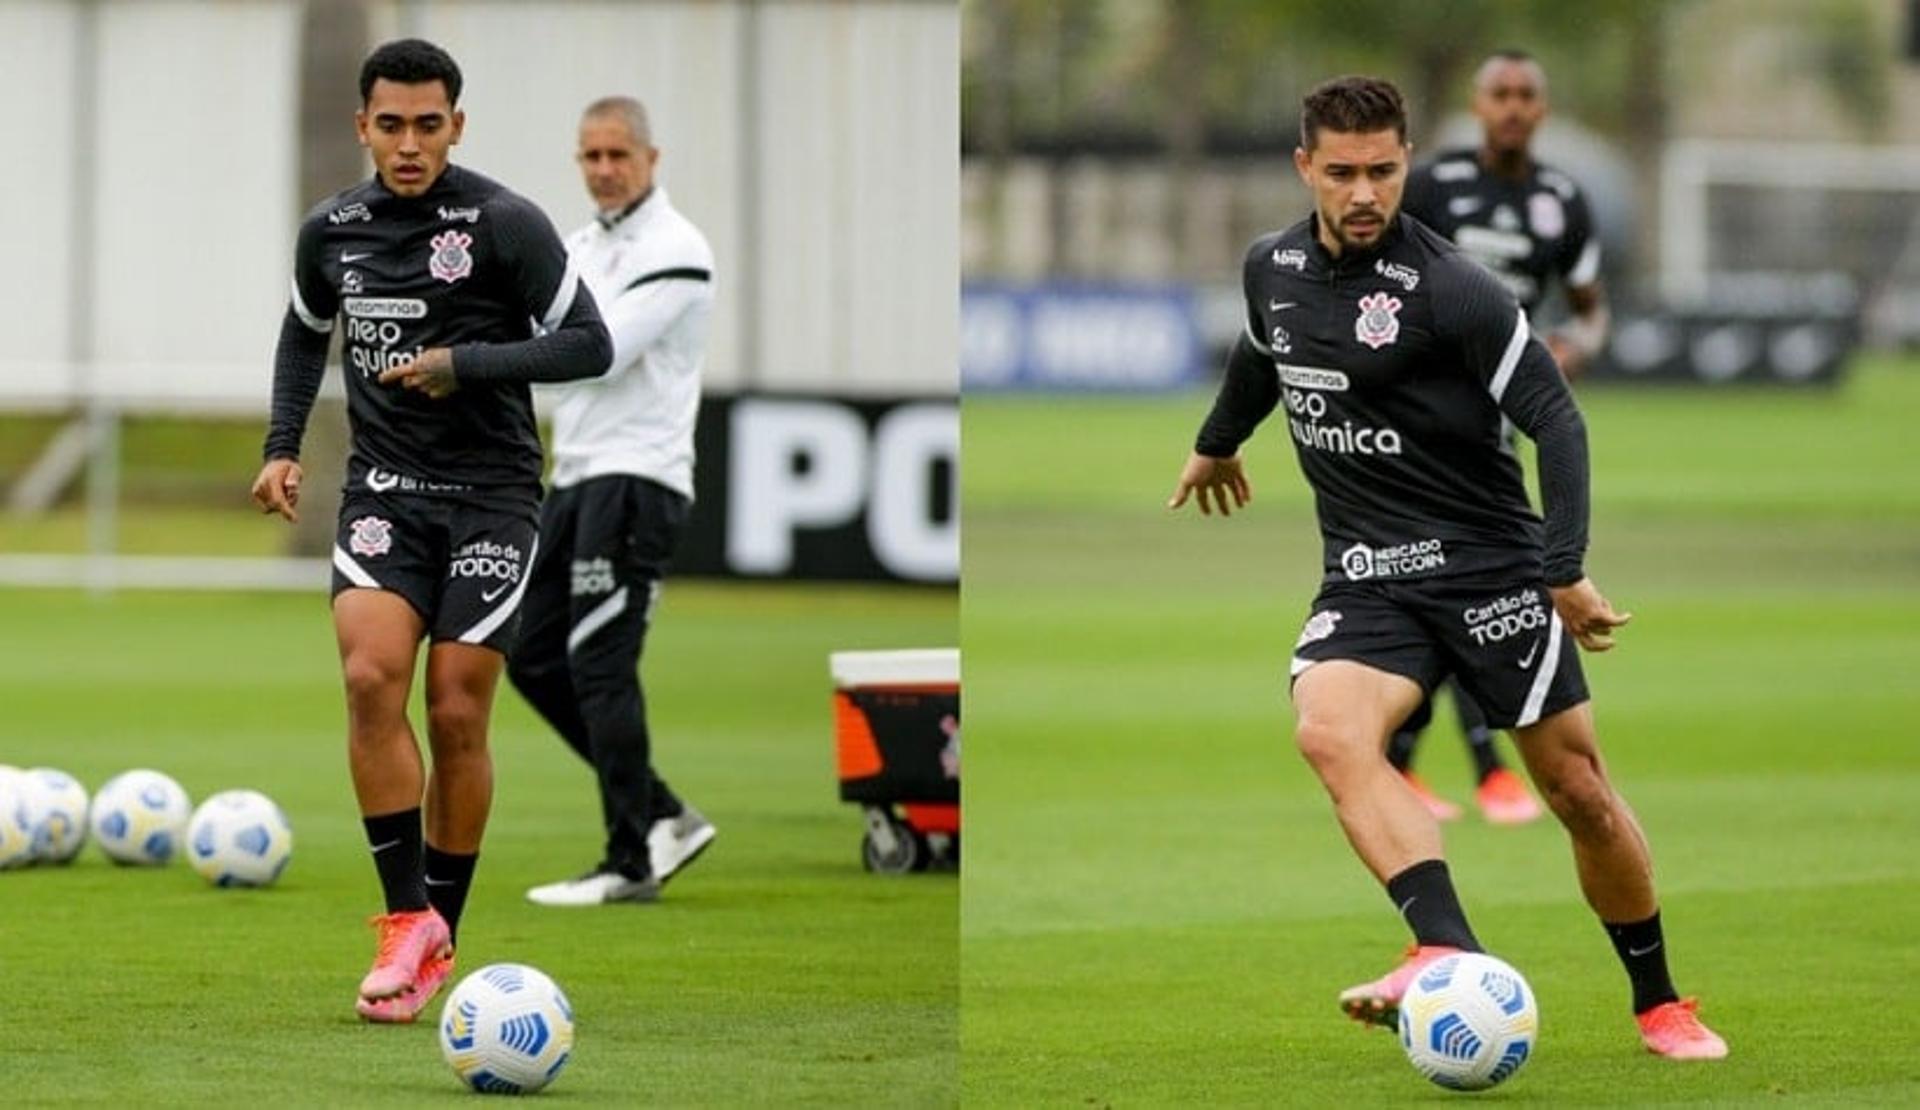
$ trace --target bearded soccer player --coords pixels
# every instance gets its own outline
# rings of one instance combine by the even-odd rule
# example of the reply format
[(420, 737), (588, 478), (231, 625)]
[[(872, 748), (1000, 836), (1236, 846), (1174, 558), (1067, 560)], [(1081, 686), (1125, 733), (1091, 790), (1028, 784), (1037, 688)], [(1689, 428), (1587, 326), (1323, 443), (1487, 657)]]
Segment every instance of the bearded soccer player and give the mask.
[[(1229, 514), (1252, 497), (1238, 448), (1281, 402), (1301, 467), (1314, 492), (1324, 547), (1324, 578), (1290, 664), (1297, 744), (1328, 792), (1347, 838), (1411, 928), (1416, 945), (1399, 967), (1341, 994), (1341, 1008), (1360, 1021), (1393, 1026), (1402, 996), (1420, 968), (1449, 952), (1480, 950), (1443, 859), (1439, 824), (1382, 755), (1389, 734), (1449, 672), (1482, 704), (1493, 726), (1513, 730), (1531, 776), (1570, 835), (1579, 883), (1626, 969), (1641, 1039), (1652, 1052), (1678, 1059), (1722, 1058), (1727, 1048), (1677, 993), (1671, 980), (1646, 839), (1605, 772), (1576, 646), (1604, 652), (1626, 622), (1585, 574), (1589, 480), (1585, 425), (1560, 373), (1508, 290), (1436, 233), (1398, 212), (1410, 155), (1401, 95), (1386, 81), (1348, 76), (1322, 85), (1306, 97), (1296, 167), (1316, 202), (1310, 218), (1255, 243), (1243, 265), (1248, 328), (1231, 353), (1225, 382), (1168, 504)], [(1504, 418), (1537, 443), (1545, 520), (1535, 514), (1502, 430)]]
[[(1471, 107), (1483, 133), (1480, 147), (1445, 151), (1411, 171), (1403, 210), (1445, 236), (1495, 274), (1534, 319), (1556, 284), (1564, 288), (1569, 316), (1567, 324), (1545, 336), (1545, 343), (1568, 380), (1576, 379), (1604, 344), (1609, 317), (1600, 277), (1600, 248), (1584, 193), (1569, 175), (1532, 157), (1531, 143), (1548, 110), (1547, 78), (1538, 61), (1522, 50), (1502, 50), (1486, 58), (1475, 74)], [(1492, 823), (1522, 823), (1539, 817), (1539, 807), (1518, 777), (1502, 765), (1483, 712), (1468, 694), (1449, 684), (1476, 769), (1476, 803)], [(1418, 738), (1432, 714), (1428, 702), (1395, 734), (1387, 758), (1406, 775), (1423, 801), (1442, 819), (1459, 816), (1459, 808), (1433, 792), (1410, 769)]]
[[(356, 128), (376, 167), (375, 177), (322, 201), (298, 231), (291, 298), (276, 351), (271, 423), (253, 496), (264, 511), (295, 519), (302, 476), (298, 452), (336, 321), (342, 325), (352, 443), (333, 559), (332, 608), (346, 691), (350, 772), (385, 901), (376, 959), (360, 985), (356, 1011), (369, 1022), (411, 1022), (452, 971), (454, 947), (489, 812), (493, 777), (487, 737), (492, 702), (535, 554), (542, 458), (528, 384), (604, 374), (613, 351), (609, 335), (550, 223), (534, 205), (490, 179), (447, 163), (463, 127), (460, 70), (442, 49), (418, 39), (378, 47), (362, 66)], [(405, 708), (423, 639), (430, 774), (425, 769)]]

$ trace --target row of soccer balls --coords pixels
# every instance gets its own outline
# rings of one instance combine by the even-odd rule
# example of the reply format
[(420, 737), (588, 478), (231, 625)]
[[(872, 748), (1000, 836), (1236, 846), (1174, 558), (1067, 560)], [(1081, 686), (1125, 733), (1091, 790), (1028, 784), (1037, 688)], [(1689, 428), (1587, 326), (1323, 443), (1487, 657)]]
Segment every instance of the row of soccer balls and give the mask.
[[(213, 795), (191, 812), (188, 796), (176, 781), (158, 770), (130, 770), (107, 781), (91, 799), (75, 777), (54, 768), (19, 769), (0, 764), (0, 869), (71, 862), (90, 836), (115, 862), (133, 865), (167, 865), (183, 848), (196, 871), (218, 886), (261, 886), (275, 881), (290, 859), (293, 839), (285, 816), (269, 798), (253, 790), (230, 790)], [(574, 1032), (572, 1008), (558, 985), (537, 969), (517, 964), (495, 964), (468, 975), (448, 997), (441, 1014), (438, 1035), (443, 1056), (461, 1080), (477, 1092), (529, 1094), (548, 1085), (570, 1058)]]
[(105, 782), (91, 798), (75, 777), (55, 768), (18, 769), (0, 764), (0, 870), (45, 863), (66, 863), (75, 857), (89, 837), (115, 862), (130, 865), (165, 865), (183, 851), (196, 871), (216, 886), (263, 886), (275, 882), (291, 858), (293, 835), (284, 813), (268, 797), (254, 790), (229, 790), (210, 796), (195, 810), (183, 788), (167, 774), (147, 769), (129, 770)]

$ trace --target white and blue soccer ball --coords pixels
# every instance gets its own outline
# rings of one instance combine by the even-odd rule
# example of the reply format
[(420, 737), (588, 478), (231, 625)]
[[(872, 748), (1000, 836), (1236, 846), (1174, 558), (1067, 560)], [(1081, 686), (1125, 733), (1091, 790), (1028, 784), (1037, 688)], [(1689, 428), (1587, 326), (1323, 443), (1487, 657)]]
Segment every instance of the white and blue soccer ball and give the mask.
[(254, 790), (236, 789), (213, 794), (194, 811), (187, 828), (188, 861), (201, 876), (217, 887), (258, 887), (274, 883), (291, 859), (294, 835), (284, 814), (270, 798)]
[(37, 863), (67, 863), (76, 856), (86, 841), (88, 827), (89, 799), (86, 789), (74, 777), (63, 771), (51, 768), (37, 767), (22, 773), (28, 785), (33, 856)]
[(33, 846), (30, 786), (23, 772), (9, 766), (0, 766), (0, 870), (30, 865), (33, 861)]
[(176, 781), (163, 773), (146, 769), (126, 771), (102, 785), (92, 801), (90, 823), (92, 836), (109, 857), (122, 864), (159, 865), (168, 863), (182, 848), (192, 808), (188, 796)]
[(439, 1036), (443, 1055), (460, 1079), (473, 1090), (484, 1093), (530, 1094), (547, 1086), (563, 1068), (570, 1055), (574, 1037), (573, 1011), (564, 993), (546, 974), (521, 964), (501, 963), (483, 967), (464, 978), (447, 998), (440, 1017)]
[(1509, 964), (1485, 953), (1460, 953), (1435, 960), (1420, 971), (1400, 1002), (1398, 1023), (1402, 1044), (1413, 1067), (1434, 1083), (1456, 1090), (1482, 1090), (1502, 1083), (1519, 1070), (1533, 1052), (1538, 1036), (1539, 1018), (1536, 998), (1526, 980)]

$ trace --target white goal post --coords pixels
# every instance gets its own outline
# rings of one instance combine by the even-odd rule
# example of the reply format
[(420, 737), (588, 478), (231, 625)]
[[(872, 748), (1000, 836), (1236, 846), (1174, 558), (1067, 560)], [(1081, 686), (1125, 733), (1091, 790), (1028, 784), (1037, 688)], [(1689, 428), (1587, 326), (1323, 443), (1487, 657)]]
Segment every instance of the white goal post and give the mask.
[[(1661, 170), (1660, 288), (1669, 305), (1700, 305), (1711, 301), (1725, 282), (1757, 278), (1802, 301), (1802, 308), (1833, 307), (1832, 301), (1850, 295), (1871, 316), (1877, 304), (1920, 297), (1920, 150), (1897, 146), (1680, 139), (1666, 146)], [(1883, 333), (1878, 338), (1907, 338)]]

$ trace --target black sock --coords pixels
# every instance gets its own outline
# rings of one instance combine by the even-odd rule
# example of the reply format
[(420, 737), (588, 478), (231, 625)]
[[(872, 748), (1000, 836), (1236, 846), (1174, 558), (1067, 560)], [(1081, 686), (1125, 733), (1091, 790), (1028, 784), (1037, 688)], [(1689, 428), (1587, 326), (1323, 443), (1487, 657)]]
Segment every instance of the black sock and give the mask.
[(419, 911), (427, 908), (429, 904), (424, 877), (422, 854), (424, 838), (420, 807), (415, 807), (401, 812), (363, 818), (363, 823), (384, 893), (388, 913)]
[(1417, 863), (1390, 878), (1386, 885), (1387, 893), (1414, 933), (1419, 945), (1444, 945), (1475, 952), (1483, 950), (1470, 928), (1452, 883), (1447, 865), (1442, 859), (1432, 859)]
[(469, 893), (477, 861), (477, 854), (456, 854), (444, 852), (429, 844), (425, 849), (425, 892), (433, 906), (447, 922), (452, 938), (456, 943), (460, 919)]
[(1623, 924), (1602, 923), (1631, 980), (1634, 1012), (1639, 1015), (1663, 1003), (1677, 1001), (1678, 995), (1672, 983), (1667, 965), (1660, 915), (1657, 910), (1649, 919)]
[(1387, 749), (1387, 759), (1395, 769), (1404, 773), (1410, 768), (1416, 743), (1420, 734), (1415, 731), (1398, 731), (1391, 736)]
[(1495, 771), (1502, 769), (1502, 762), (1495, 747), (1493, 733), (1484, 727), (1469, 731), (1467, 738), (1470, 754), (1476, 767), (1476, 782), (1482, 782)]

